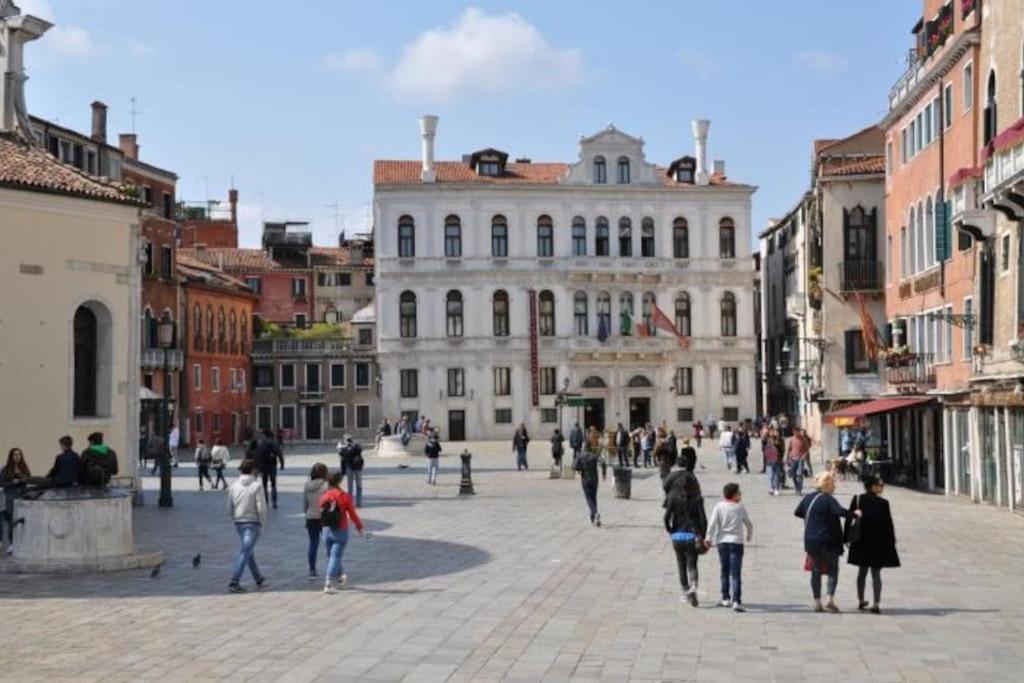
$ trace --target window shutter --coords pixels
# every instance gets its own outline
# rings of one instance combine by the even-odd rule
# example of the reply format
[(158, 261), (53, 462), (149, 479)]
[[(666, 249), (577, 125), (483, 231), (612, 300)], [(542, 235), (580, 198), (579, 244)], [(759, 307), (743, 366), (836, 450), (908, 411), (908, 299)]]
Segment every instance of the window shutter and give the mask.
[(847, 330), (845, 333), (845, 349), (846, 371), (847, 374), (852, 374), (854, 371), (854, 342), (853, 335), (858, 334), (858, 331)]
[(938, 262), (944, 261), (948, 256), (949, 236), (947, 232), (948, 224), (947, 220), (948, 208), (946, 202), (937, 202), (935, 206), (935, 257)]

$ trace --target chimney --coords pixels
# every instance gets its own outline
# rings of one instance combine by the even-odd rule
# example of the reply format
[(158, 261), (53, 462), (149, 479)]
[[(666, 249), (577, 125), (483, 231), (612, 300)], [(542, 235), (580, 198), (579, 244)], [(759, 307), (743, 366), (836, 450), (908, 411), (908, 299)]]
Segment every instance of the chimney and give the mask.
[(24, 67), (24, 44), (38, 38), (51, 28), (52, 24), (33, 16), (20, 14), (20, 10), (11, 2), (0, 2), (0, 133), (13, 133), (19, 131), (25, 140), (35, 142), (24, 97), (24, 83), (27, 78)]
[(106, 144), (107, 140), (107, 105), (99, 101), (95, 101), (91, 104), (92, 114), (92, 130), (91, 139), (96, 142), (102, 144)]
[(119, 145), (122, 152), (126, 158), (137, 161), (139, 157), (139, 147), (137, 141), (137, 135), (133, 133), (128, 134), (120, 134), (119, 139)]
[(238, 193), (237, 189), (231, 188), (228, 195), (231, 213), (231, 223), (237, 226), (237, 215)]
[(726, 172), (725, 160), (717, 159), (713, 161), (713, 175), (720, 176), (725, 176)]
[(697, 119), (692, 121), (692, 130), (695, 142), (696, 169), (695, 180), (697, 185), (708, 185), (709, 179), (707, 160), (707, 140), (710, 121), (706, 119)]
[(438, 120), (437, 115), (426, 115), (420, 118), (420, 122), (422, 141), (422, 165), (421, 178), (422, 182), (429, 183), (435, 182), (436, 176), (434, 164), (434, 141)]

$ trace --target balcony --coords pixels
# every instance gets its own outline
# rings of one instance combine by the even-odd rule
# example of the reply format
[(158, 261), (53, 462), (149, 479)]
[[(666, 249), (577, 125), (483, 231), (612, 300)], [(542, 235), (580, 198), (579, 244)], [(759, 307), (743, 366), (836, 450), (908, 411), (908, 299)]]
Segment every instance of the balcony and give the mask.
[(298, 388), (299, 400), (303, 402), (314, 402), (323, 400), (325, 393), (324, 387), (321, 385), (307, 385)]
[(274, 338), (270, 339), (259, 339), (254, 341), (252, 355), (254, 359), (269, 359), (283, 356), (296, 357), (322, 357), (347, 354), (352, 349), (352, 340), (348, 338), (320, 339), (307, 339)]
[(975, 179), (983, 173), (983, 169), (971, 168), (965, 168), (958, 171), (950, 180), (950, 185), (955, 187), (952, 194), (950, 222), (954, 228), (964, 230), (976, 240), (982, 240), (992, 238), (996, 235), (996, 218), (992, 211), (981, 208), (977, 196)]
[(1024, 116), (994, 138), (981, 153), (984, 160), (984, 191), (983, 204), (999, 211), (1014, 220), (1020, 220), (1024, 215), (1024, 150)]
[(843, 293), (870, 292), (882, 291), (884, 278), (883, 273), (883, 263), (879, 261), (844, 261), (836, 264), (837, 285), (838, 290)]
[(902, 393), (915, 393), (923, 389), (934, 388), (936, 381), (933, 353), (907, 353), (886, 359), (886, 378), (888, 383)]
[(160, 348), (147, 348), (142, 350), (141, 357), (141, 367), (146, 370), (160, 370), (164, 369), (165, 357), (167, 362), (167, 369), (173, 371), (181, 370), (184, 366), (184, 354), (182, 350), (178, 349), (170, 349), (166, 351)]

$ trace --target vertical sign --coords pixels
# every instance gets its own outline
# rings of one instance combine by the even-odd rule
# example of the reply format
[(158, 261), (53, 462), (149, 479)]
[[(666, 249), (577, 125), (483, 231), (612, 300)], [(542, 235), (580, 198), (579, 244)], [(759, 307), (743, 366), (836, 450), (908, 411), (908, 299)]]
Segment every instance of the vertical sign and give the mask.
[(538, 340), (537, 295), (536, 290), (528, 289), (529, 305), (529, 334), (530, 356), (531, 400), (534, 407), (539, 406), (539, 363)]

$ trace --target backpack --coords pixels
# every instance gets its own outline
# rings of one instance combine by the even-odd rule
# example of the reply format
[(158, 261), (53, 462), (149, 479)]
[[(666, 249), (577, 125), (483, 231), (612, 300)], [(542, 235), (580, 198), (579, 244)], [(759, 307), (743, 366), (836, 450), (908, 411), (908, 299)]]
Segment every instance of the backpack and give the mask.
[(342, 513), (336, 502), (333, 498), (320, 507), (321, 522), (326, 528), (337, 529), (341, 527), (341, 517)]
[(102, 454), (89, 450), (87, 456), (83, 462), (83, 484), (87, 486), (94, 486), (99, 487), (106, 486), (109, 482), (111, 477), (112, 471), (109, 461), (109, 454)]
[(360, 445), (355, 444), (352, 450), (350, 461), (350, 468), (356, 471), (362, 470), (364, 466), (364, 459), (361, 453), (362, 449)]

